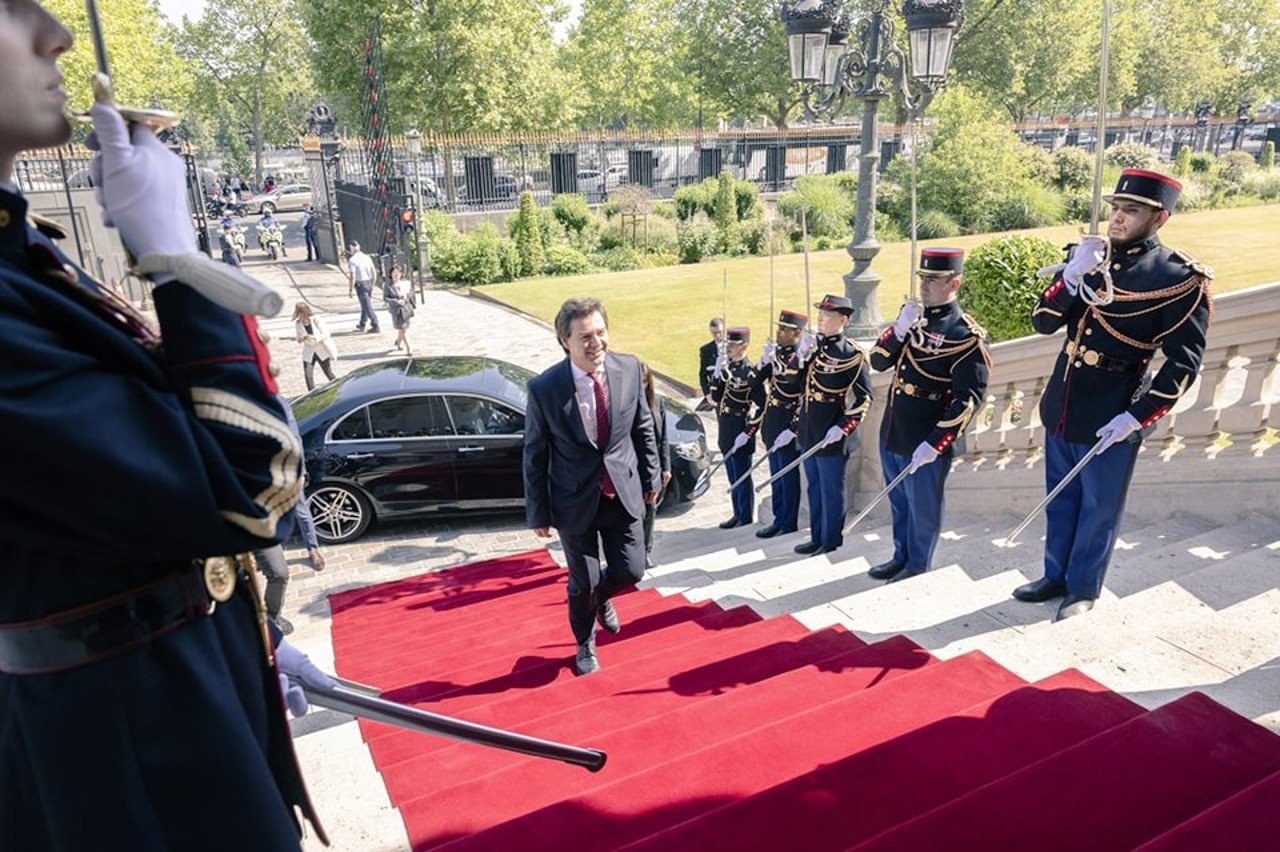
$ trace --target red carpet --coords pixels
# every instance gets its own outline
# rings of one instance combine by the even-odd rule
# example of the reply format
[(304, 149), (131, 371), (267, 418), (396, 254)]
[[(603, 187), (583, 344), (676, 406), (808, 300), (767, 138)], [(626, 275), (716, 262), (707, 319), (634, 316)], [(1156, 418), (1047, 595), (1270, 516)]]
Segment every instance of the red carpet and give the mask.
[(1280, 739), (1195, 693), (1149, 712), (1072, 671), (1029, 685), (979, 653), (939, 662), (901, 636), (869, 646), (837, 627), (812, 634), (790, 618), (763, 620), (746, 609), (725, 610), (641, 590), (616, 599), (624, 630), (599, 636), (600, 673), (576, 678), (564, 600), (564, 572), (540, 551), (332, 595), (333, 637), (339, 674), (383, 688), (385, 697), (484, 724), (607, 751), (610, 760), (600, 773), (361, 721), (361, 729), (415, 849), (546, 850), (1006, 849), (1135, 849), (1261, 848), (1273, 842), (1280, 824), (1274, 806), (1280, 791)]

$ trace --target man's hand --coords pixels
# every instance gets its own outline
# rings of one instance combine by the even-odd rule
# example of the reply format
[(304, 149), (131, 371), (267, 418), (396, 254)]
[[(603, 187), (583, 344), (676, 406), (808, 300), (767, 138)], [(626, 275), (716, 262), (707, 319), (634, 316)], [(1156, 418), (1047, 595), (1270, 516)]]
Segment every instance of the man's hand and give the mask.
[(922, 442), (913, 452), (909, 469), (913, 472), (924, 466), (933, 463), (939, 457), (939, 453), (932, 445), (927, 442)]
[(898, 340), (905, 340), (908, 333), (920, 318), (923, 312), (923, 307), (918, 301), (908, 300), (904, 304), (897, 318), (893, 324), (893, 331)]
[(762, 354), (758, 363), (758, 367), (762, 368), (769, 364), (771, 364), (776, 353), (777, 347), (773, 341), (766, 341), (762, 350)]
[(801, 335), (796, 347), (796, 356), (799, 363), (803, 364), (816, 347), (816, 340), (810, 332), (806, 331)]
[(713, 371), (713, 380), (718, 381), (724, 380), (727, 376), (727, 370), (728, 360), (726, 355), (720, 353), (715, 360)]
[(750, 441), (750, 436), (745, 432), (740, 432), (735, 438), (730, 450), (726, 455), (732, 455), (736, 453)]
[(846, 434), (840, 425), (833, 425), (826, 433), (822, 441), (821, 446), (828, 446), (843, 440), (846, 436)]
[(795, 440), (796, 434), (792, 429), (784, 429), (775, 439), (769, 449), (769, 453), (773, 453)]
[(1141, 428), (1139, 421), (1127, 412), (1121, 412), (1096, 432), (1096, 436), (1104, 442), (1099, 450), (1100, 453), (1108, 449), (1114, 444), (1124, 440), (1135, 431)]
[(95, 103), (90, 111), (95, 130), (85, 144), (98, 152), (89, 165), (96, 199), (102, 208), (104, 223), (117, 228), (122, 241), (136, 258), (150, 254), (171, 255), (194, 254), (197, 249), (187, 198), (185, 166), (182, 160), (162, 144), (151, 129), (141, 124), (128, 127), (114, 104), (109, 78), (99, 73), (94, 78)]
[(299, 684), (316, 687), (333, 688), (335, 684), (331, 677), (315, 666), (307, 655), (282, 639), (275, 649), (275, 653), (282, 692), (287, 705), (295, 717), (304, 716), (309, 708), (305, 693)]
[(308, 556), (312, 569), (316, 571), (322, 571), (326, 565), (326, 561), (321, 551), (317, 548), (308, 548)]
[(1100, 235), (1090, 235), (1083, 236), (1068, 260), (1062, 273), (1064, 284), (1069, 294), (1073, 296), (1077, 295), (1085, 276), (1105, 262), (1107, 250), (1106, 238)]
[(662, 472), (662, 482), (664, 489), (668, 485), (672, 478), (672, 474), (670, 470), (667, 470)]
[(551, 529), (548, 527), (538, 527), (533, 529), (535, 535), (540, 538), (549, 538), (551, 535)]
[(661, 492), (657, 490), (644, 492), (644, 502), (647, 504), (652, 505), (656, 504)]

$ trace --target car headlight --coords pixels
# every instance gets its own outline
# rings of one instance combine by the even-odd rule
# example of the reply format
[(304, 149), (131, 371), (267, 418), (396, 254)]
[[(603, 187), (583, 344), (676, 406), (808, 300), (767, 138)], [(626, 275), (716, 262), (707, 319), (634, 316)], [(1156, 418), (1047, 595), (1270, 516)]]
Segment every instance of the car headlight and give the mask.
[(696, 440), (690, 442), (673, 444), (671, 448), (674, 453), (680, 457), (689, 460), (697, 460), (701, 458), (705, 455), (705, 449), (701, 440)]

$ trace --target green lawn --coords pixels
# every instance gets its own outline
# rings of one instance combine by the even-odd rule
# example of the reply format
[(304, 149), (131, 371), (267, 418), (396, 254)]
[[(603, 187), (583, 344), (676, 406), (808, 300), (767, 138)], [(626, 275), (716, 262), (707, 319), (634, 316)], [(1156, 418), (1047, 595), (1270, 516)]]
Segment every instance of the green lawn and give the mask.
[[(549, 322), (562, 302), (572, 295), (593, 295), (604, 299), (610, 314), (611, 344), (616, 350), (637, 353), (659, 371), (696, 385), (697, 347), (707, 339), (706, 320), (722, 311), (722, 277), (728, 281), (728, 319), (731, 325), (750, 325), (754, 333), (750, 353), (754, 358), (770, 331), (770, 258), (747, 258), (630, 272), (530, 279), (484, 287), (485, 294)], [(1280, 280), (1280, 204), (1175, 215), (1161, 231), (1163, 241), (1216, 268), (1214, 290), (1219, 293)], [(879, 289), (880, 308), (887, 322), (895, 316), (909, 285), (909, 242), (885, 244), (872, 267), (883, 277)], [(774, 257), (775, 309), (805, 310), (804, 258), (800, 253)], [(816, 301), (825, 293), (843, 293), (842, 276), (852, 269), (852, 262), (843, 249), (810, 254), (811, 296)], [(1079, 232), (1078, 225), (1040, 229), (1031, 232), (1065, 244)], [(976, 235), (920, 244), (974, 247), (990, 239), (992, 235)]]

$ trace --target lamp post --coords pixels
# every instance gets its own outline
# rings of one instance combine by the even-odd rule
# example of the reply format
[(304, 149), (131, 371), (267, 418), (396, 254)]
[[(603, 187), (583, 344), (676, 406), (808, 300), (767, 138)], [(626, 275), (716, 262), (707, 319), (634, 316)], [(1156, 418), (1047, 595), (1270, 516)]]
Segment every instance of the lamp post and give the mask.
[(875, 200), (879, 155), (877, 118), (880, 102), (897, 90), (914, 119), (945, 83), (957, 31), (963, 20), (963, 0), (906, 0), (903, 6), (908, 36), (910, 60), (894, 40), (894, 22), (887, 14), (889, 0), (872, 0), (869, 11), (856, 19), (842, 11), (842, 0), (801, 0), (783, 7), (782, 14), (788, 37), (792, 79), (801, 84), (805, 113), (812, 119), (829, 121), (842, 113), (850, 97), (863, 102), (860, 138), (859, 174), (853, 242), (846, 248), (855, 265), (843, 278), (845, 293), (855, 307), (847, 331), (854, 339), (875, 339), (883, 323), (876, 292), (881, 278), (870, 267), (881, 246), (875, 238)]
[(422, 149), (422, 134), (415, 128), (406, 132), (406, 141), (408, 152), (412, 158), (413, 172), (414, 220), (414, 235), (417, 260), (416, 273), (416, 284), (420, 303), (425, 301), (423, 277), (423, 268), (430, 260), (424, 250), (422, 231), (424, 226), (422, 208), (419, 166)]

